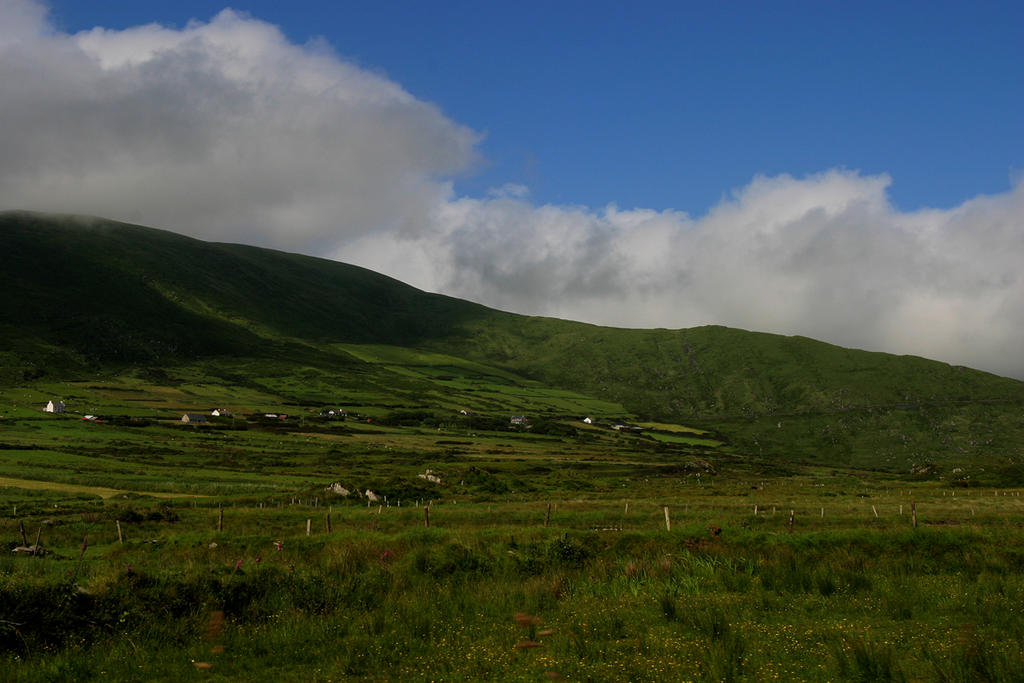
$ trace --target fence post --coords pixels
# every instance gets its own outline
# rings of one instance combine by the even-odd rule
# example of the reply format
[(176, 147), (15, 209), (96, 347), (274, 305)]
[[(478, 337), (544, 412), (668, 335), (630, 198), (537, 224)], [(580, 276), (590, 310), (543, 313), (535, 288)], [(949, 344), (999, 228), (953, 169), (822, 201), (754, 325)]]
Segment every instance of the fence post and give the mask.
[(119, 543), (123, 545), (123, 535), (121, 526), (119, 520), (115, 520)]
[(548, 503), (546, 508), (546, 512), (544, 522), (544, 526), (548, 528), (550, 517), (551, 509), (551, 505), (552, 504)]
[(424, 526), (429, 528), (430, 524), (429, 515), (429, 506), (424, 506)]
[(306, 535), (309, 536), (311, 535), (311, 519), (307, 517), (306, 531)]
[(218, 521), (217, 528), (218, 532), (223, 531), (223, 508), (219, 506), (218, 511)]
[(331, 523), (330, 512), (325, 513), (325, 526), (327, 534), (332, 532), (332, 527)]
[(912, 524), (913, 528), (917, 528), (917, 519), (916, 506), (916, 502), (912, 502), (911, 505), (912, 520)]
[(794, 523), (795, 511), (791, 509), (788, 524), (788, 533), (792, 533)]
[(668, 506), (664, 506), (663, 510), (664, 510), (665, 523), (667, 531), (670, 531), (670, 521), (669, 510)]

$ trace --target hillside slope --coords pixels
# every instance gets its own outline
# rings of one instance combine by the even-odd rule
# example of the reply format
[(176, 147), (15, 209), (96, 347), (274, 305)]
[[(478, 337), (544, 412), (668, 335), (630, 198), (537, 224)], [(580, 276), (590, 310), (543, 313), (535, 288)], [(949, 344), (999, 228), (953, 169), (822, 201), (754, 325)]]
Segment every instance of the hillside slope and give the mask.
[(216, 356), (263, 357), (335, 368), (362, 362), (330, 344), (380, 344), (432, 350), (490, 365), (545, 383), (617, 402), (640, 414), (671, 421), (695, 417), (779, 414), (895, 404), (1024, 399), (1024, 382), (924, 359), (846, 349), (807, 339), (712, 327), (677, 330), (627, 330), (505, 313), (454, 298), (428, 293), (356, 266), (260, 248), (204, 242), (163, 231), (97, 219), (9, 211), (0, 215), (0, 286), (5, 295), (0, 317), (0, 381), (18, 382), (43, 374), (54, 376), (100, 367), (163, 364)]

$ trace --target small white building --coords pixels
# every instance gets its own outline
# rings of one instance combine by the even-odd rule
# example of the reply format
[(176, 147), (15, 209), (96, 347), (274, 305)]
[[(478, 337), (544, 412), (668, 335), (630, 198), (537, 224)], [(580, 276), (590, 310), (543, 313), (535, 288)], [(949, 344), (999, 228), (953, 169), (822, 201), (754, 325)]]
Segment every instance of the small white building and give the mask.
[(217, 408), (212, 411), (211, 415), (215, 417), (229, 417), (233, 415), (229, 410)]
[(588, 416), (589, 417), (585, 417), (582, 421), (587, 424), (592, 424), (593, 422), (592, 418)]
[(181, 417), (181, 422), (189, 424), (204, 424), (208, 422), (207, 416), (203, 414), (193, 413), (186, 413)]
[(44, 412), (53, 413), (62, 413), (66, 412), (66, 407), (64, 401), (54, 401), (52, 400), (47, 403), (47, 405), (43, 408)]

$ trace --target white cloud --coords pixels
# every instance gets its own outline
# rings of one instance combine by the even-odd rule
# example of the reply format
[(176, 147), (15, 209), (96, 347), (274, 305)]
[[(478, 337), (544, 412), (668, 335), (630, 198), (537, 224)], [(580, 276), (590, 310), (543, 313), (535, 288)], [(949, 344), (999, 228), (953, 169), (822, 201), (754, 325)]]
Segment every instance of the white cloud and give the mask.
[(26, 41), (34, 40), (50, 33), (49, 25), (47, 19), (48, 12), (46, 6), (34, 0), (0, 0), (0, 32), (0, 48)]
[(500, 198), (510, 197), (513, 198), (524, 198), (528, 196), (530, 192), (528, 187), (524, 185), (515, 183), (506, 183), (499, 187), (490, 188), (487, 193), (489, 197)]
[(26, 0), (0, 0), (0, 207), (88, 213), (162, 227), (205, 238), (246, 242), (333, 257), (380, 270), (419, 286), (510, 310), (637, 327), (680, 327), (711, 323), (810, 336), (849, 346), (923, 355), (1024, 377), (1024, 351), (1016, 341), (1024, 324), (1024, 183), (1004, 194), (974, 199), (950, 210), (898, 211), (886, 199), (890, 178), (835, 170), (804, 178), (756, 177), (701, 217), (672, 211), (534, 205), (525, 186), (509, 183), (480, 198), (454, 196), (449, 178), (474, 167), (478, 135), (383, 77), (340, 59), (320, 42), (294, 45), (274, 26), (229, 10), (179, 30), (153, 24), (120, 31), (97, 29), (74, 35), (60, 34), (47, 23), (44, 5)]
[[(360, 262), (399, 274), (402, 252), (419, 259), (418, 267), (403, 272), (417, 284), (517, 312), (559, 316), (618, 326), (667, 327), (719, 324), (786, 334), (801, 334), (843, 345), (925, 356), (1024, 377), (1024, 352), (1016, 342), (1024, 322), (1024, 184), (1003, 195), (977, 198), (949, 211), (900, 212), (887, 201), (888, 178), (835, 170), (803, 179), (759, 177), (698, 219), (676, 212), (537, 206), (511, 199), (452, 199), (434, 217), (434, 228), (413, 242), (389, 240), (386, 235), (375, 235), (372, 249), (343, 250), (338, 256), (357, 255)], [(373, 255), (386, 254), (387, 263)]]
[[(0, 202), (9, 206), (95, 214), (152, 224), (203, 237), (246, 241), (308, 251), (330, 247), (356, 235), (377, 230), (415, 231), (418, 218), (445, 197), (446, 189), (436, 179), (461, 171), (474, 161), (476, 133), (445, 118), (435, 106), (416, 100), (395, 83), (338, 59), (320, 44), (294, 46), (273, 26), (226, 9), (207, 23), (192, 22), (182, 31), (151, 24), (118, 32), (100, 28), (74, 35), (55, 35), (43, 24), (0, 49)], [(7, 25), (8, 11), (26, 15), (25, 3), (0, 5), (0, 25)]]

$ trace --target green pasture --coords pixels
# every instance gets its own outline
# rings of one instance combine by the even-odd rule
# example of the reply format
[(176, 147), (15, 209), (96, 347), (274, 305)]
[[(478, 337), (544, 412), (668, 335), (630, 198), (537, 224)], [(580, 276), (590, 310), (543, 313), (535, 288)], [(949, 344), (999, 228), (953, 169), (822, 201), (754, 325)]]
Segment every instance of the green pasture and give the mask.
[(652, 438), (658, 441), (691, 445), (695, 445), (713, 447), (721, 446), (723, 442), (689, 436), (682, 436), (678, 433), (669, 433), (669, 434), (651, 431), (646, 433)]
[(1021, 653), (1024, 543), (1018, 521), (1024, 505), (1017, 490), (956, 491), (932, 484), (866, 481), (857, 471), (768, 479), (746, 476), (670, 477), (643, 488), (539, 496), (528, 500), (480, 500), (478, 495), (447, 495), (431, 501), (372, 504), (331, 495), (319, 486), (283, 496), (167, 501), (125, 496), (104, 499), (54, 490), (52, 500), (13, 488), (0, 489), (4, 533), (13, 544), (23, 523), (32, 539), (38, 530), (46, 555), (0, 557), (0, 672), (6, 680), (197, 678), (244, 679), (274, 675), (287, 679), (476, 680), (734, 680), (1016, 680)]
[[(879, 407), (816, 413), (699, 417), (677, 424), (644, 420), (618, 403), (541, 384), (509, 370), (398, 347), (346, 344), (327, 360), (291, 341), (296, 363), (252, 357), (102, 371), (67, 382), (41, 380), (0, 386), (0, 524), (7, 547), (0, 560), (0, 680), (332, 680), (837, 681), (1020, 681), (1024, 586), (1024, 473), (1018, 464), (1022, 428), (1014, 405)], [(179, 416), (218, 407), (231, 409), (235, 417), (186, 426)], [(588, 414), (605, 424), (624, 422), (648, 428), (640, 434), (581, 423)], [(334, 421), (318, 417), (322, 407), (344, 407), (350, 418)], [(68, 402), (64, 416), (40, 412), (51, 397)], [(526, 414), (533, 428), (512, 429), (507, 419)], [(13, 552), (37, 541), (42, 553)], [(288, 420), (265, 420), (264, 412), (288, 414)]]

